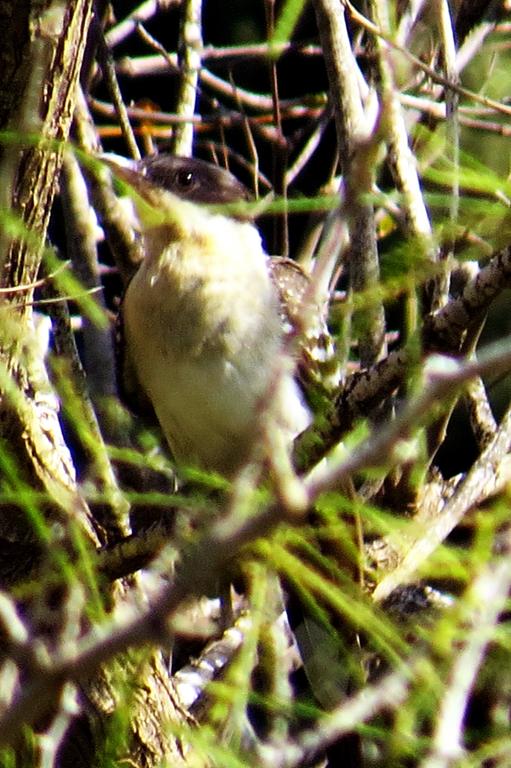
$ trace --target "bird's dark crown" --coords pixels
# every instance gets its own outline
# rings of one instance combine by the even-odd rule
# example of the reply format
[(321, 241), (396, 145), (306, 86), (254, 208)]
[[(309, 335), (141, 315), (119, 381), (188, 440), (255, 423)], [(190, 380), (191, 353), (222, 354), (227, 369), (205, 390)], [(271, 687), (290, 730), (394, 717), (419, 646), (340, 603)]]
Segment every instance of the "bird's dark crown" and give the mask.
[(250, 200), (251, 196), (246, 187), (233, 175), (228, 171), (220, 167), (199, 159), (164, 154), (145, 157), (137, 165), (137, 170), (143, 174), (150, 182), (175, 194), (181, 198), (193, 202), (213, 205), (235, 203)]

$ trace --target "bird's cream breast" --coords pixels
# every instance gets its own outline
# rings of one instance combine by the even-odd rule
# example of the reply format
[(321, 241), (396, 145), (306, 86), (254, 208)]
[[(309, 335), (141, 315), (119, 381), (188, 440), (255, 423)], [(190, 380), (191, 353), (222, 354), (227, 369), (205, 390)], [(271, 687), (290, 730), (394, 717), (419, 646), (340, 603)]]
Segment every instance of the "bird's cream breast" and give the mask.
[(277, 307), (277, 298), (267, 270), (266, 258), (261, 246), (259, 235), (252, 225), (233, 221), (219, 216), (208, 216), (205, 220), (208, 226), (202, 227), (198, 233), (193, 228), (186, 239), (169, 243), (160, 231), (147, 233), (147, 250), (150, 256), (142, 265), (128, 291), (128, 295), (136, 293), (142, 306), (137, 310), (149, 314), (148, 323), (159, 321), (161, 341), (168, 354), (191, 356), (201, 354), (204, 348), (212, 349), (223, 345), (225, 353), (233, 355), (242, 354), (244, 348), (257, 343), (260, 333), (269, 337), (265, 343), (272, 347), (281, 333)]
[(179, 460), (196, 460), (204, 466), (226, 471), (232, 464), (243, 460), (253, 440), (258, 409), (268, 389), (282, 340), (277, 298), (269, 276), (258, 233), (251, 225), (210, 216), (198, 237), (191, 231), (189, 238), (168, 244), (160, 231), (150, 233), (147, 245), (148, 256), (128, 287), (123, 306), (126, 339), (139, 381), (151, 400), (171, 448)]

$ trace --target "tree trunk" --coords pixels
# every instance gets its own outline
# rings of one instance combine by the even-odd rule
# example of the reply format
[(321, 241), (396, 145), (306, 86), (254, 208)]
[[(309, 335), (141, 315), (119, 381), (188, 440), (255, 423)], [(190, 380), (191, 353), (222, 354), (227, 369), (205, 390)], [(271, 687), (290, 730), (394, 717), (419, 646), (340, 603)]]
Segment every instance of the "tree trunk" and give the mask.
[[(0, 504), (0, 579), (5, 587), (31, 579), (27, 597), (17, 604), (32, 640), (42, 640), (50, 653), (64, 644), (64, 636), (73, 620), (75, 636), (91, 624), (84, 611), (71, 617), (69, 593), (74, 588), (64, 580), (65, 569), (55, 551), (74, 561), (79, 545), (94, 549), (108, 541), (104, 528), (95, 520), (78, 487), (73, 458), (62, 434), (58, 412), (59, 405), (46, 368), (48, 326), (45, 318), (32, 312), (33, 286), (46, 255), (46, 232), (73, 115), (80, 70), (93, 10), (92, 0), (42, 3), (14, 0), (3, 4), (0, 13), (0, 32), (3, 61), (0, 78), (0, 123), (3, 131), (0, 197), (4, 221), (0, 243), (0, 285), (3, 289), (0, 310), (0, 440), (3, 456), (2, 476), (12, 490), (9, 501)], [(128, 682), (133, 696), (126, 741), (133, 764), (152, 767), (166, 760), (177, 766), (185, 762), (180, 741), (166, 731), (164, 724), (182, 722), (186, 715), (175, 704), (168, 669), (159, 650), (153, 650), (141, 660), (122, 661), (123, 676), (114, 674), (117, 665), (101, 669), (90, 679), (79, 681), (79, 711), (62, 741), (54, 746), (57, 765), (95, 765), (104, 746), (120, 695), (119, 682)], [(62, 712), (64, 697), (61, 685), (55, 685), (33, 711), (34, 729), (42, 735)], [(121, 585), (102, 596), (113, 610), (125, 598), (125, 588)], [(26, 766), (41, 746), (36, 737), (34, 753), (17, 741), (21, 762)], [(34, 584), (53, 579), (51, 591), (38, 590)], [(29, 674), (29, 669), (19, 665), (21, 680)], [(88, 589), (83, 583), (83, 608)], [(27, 494), (32, 494), (33, 502), (27, 505)]]

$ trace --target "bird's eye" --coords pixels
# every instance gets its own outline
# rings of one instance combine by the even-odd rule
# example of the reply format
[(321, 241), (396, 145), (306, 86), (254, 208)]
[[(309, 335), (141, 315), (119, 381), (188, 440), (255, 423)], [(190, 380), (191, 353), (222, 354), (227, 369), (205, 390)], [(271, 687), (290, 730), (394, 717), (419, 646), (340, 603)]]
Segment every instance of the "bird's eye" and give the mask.
[(194, 173), (190, 170), (180, 170), (177, 174), (176, 178), (178, 185), (182, 188), (186, 189), (192, 186), (194, 179)]

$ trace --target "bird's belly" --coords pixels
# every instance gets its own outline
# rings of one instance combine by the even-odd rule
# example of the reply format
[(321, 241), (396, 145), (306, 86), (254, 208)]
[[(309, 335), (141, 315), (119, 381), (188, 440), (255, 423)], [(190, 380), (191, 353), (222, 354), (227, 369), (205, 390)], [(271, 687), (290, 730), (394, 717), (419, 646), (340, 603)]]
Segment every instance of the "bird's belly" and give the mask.
[[(239, 295), (239, 280), (227, 279), (221, 270), (207, 281), (190, 279), (187, 291), (177, 291), (166, 273), (151, 271), (150, 265), (143, 265), (129, 286), (125, 300), (125, 331), (131, 357), (141, 386), (151, 401), (163, 431), (176, 460), (231, 475), (246, 462), (259, 435), (258, 417), (271, 400), (271, 409), (276, 427), (284, 431), (288, 442), (308, 424), (308, 415), (291, 372), (275, 379), (275, 372), (282, 362), (282, 336), (275, 296), (264, 273), (261, 286), (253, 275), (251, 290), (246, 284)], [(167, 307), (165, 313), (160, 312), (162, 303)]]
[(224, 474), (231, 474), (247, 460), (257, 434), (257, 414), (263, 403), (265, 392), (269, 384), (267, 377), (255, 371), (248, 380), (244, 371), (234, 361), (202, 360), (180, 361), (160, 375), (155, 371), (146, 385), (168, 442), (175, 457), (179, 462), (197, 464), (207, 469), (213, 469)]

